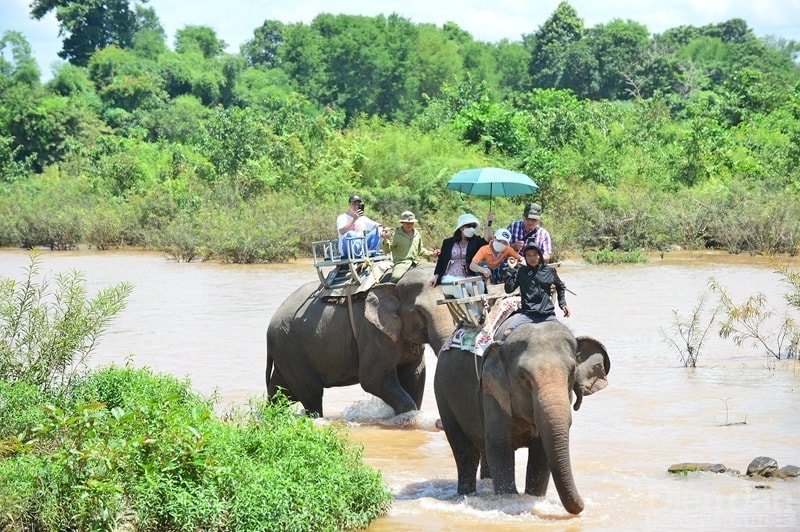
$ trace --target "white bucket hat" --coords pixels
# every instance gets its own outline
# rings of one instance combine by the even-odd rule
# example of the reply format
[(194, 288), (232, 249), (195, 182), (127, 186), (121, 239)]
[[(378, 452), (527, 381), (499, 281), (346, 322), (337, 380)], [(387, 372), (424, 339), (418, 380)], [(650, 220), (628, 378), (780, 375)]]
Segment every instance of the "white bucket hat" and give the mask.
[(480, 222), (477, 217), (471, 214), (465, 214), (460, 215), (457, 221), (457, 224), (453, 231), (455, 231), (466, 225), (474, 223), (480, 226)]

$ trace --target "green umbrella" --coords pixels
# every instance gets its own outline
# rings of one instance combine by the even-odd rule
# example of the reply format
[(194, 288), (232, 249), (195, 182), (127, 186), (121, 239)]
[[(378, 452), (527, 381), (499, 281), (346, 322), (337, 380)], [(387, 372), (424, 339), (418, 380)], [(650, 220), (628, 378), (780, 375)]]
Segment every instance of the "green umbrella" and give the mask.
[(448, 181), (445, 188), (449, 190), (455, 190), (469, 195), (482, 196), (489, 196), (490, 200), (489, 209), (491, 213), (491, 201), (493, 196), (514, 196), (534, 193), (539, 188), (527, 175), (509, 170), (491, 167), (475, 168), (459, 171)]

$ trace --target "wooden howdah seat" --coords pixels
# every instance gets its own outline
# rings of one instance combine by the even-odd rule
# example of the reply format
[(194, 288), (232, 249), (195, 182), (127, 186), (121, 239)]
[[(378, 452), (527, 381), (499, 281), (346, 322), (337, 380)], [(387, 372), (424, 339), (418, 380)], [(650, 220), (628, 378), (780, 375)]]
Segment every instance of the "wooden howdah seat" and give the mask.
[(347, 248), (347, 258), (340, 253), (338, 239), (327, 240), (312, 242), (312, 250), (313, 264), (317, 271), (320, 281), (325, 288), (330, 289), (342, 288), (348, 285), (361, 285), (368, 277), (379, 275), (386, 271), (386, 264), (381, 264), (381, 268), (374, 268), (374, 264), (388, 261), (391, 265), (391, 255), (383, 253), (380, 249), (372, 254), (367, 252), (366, 237), (345, 238), (345, 244)]
[(478, 282), (484, 279), (480, 276), (474, 276), (454, 281), (452, 284), (460, 286), (462, 294), (477, 294), (460, 298), (455, 298), (448, 296), (436, 303), (447, 305), (456, 326), (461, 327), (482, 328), (489, 313), (497, 300), (507, 297), (502, 291), (493, 293), (480, 294), (478, 290)]

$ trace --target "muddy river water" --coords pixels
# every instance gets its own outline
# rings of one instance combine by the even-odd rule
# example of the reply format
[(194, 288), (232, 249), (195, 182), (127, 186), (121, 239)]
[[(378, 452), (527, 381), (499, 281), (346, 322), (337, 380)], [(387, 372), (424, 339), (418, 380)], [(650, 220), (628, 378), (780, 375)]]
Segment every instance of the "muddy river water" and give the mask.
[[(593, 335), (607, 346), (612, 362), (608, 388), (586, 399), (573, 417), (571, 452), (576, 484), (587, 505), (579, 517), (566, 514), (551, 483), (546, 497), (493, 496), (490, 482), (480, 482), (477, 495), (464, 498), (456, 494), (456, 469), (444, 434), (434, 427), (438, 415), (432, 387), (436, 358), (428, 349), (428, 381), (422, 409), (411, 417), (393, 418), (384, 405), (356, 386), (327, 390), (323, 404), (329, 421), (345, 425), (352, 440), (363, 443), (366, 462), (381, 470), (396, 499), (389, 515), (373, 522), (369, 530), (667, 530), (671, 529), (728, 530), (800, 530), (800, 479), (754, 481), (728, 474), (698, 473), (676, 478), (666, 472), (671, 464), (690, 461), (720, 463), (743, 472), (754, 457), (769, 456), (781, 465), (800, 465), (800, 363), (775, 360), (747, 342), (741, 346), (710, 333), (695, 369), (685, 368), (664, 338), (674, 323), (673, 309), (686, 321), (713, 276), (737, 303), (761, 292), (779, 317), (786, 309), (787, 286), (764, 258), (713, 253), (680, 253), (654, 257), (644, 265), (590, 266), (578, 261), (565, 261), (558, 271), (574, 294), (567, 297), (573, 316), (564, 321), (578, 335)], [(189, 379), (200, 394), (219, 393), (221, 405), (242, 404), (264, 392), (265, 327), (278, 304), (299, 285), (317, 276), (308, 260), (282, 265), (228, 265), (213, 263), (175, 263), (154, 252), (41, 252), (40, 269), (48, 276), (75, 269), (84, 273), (90, 291), (127, 281), (135, 285), (126, 308), (111, 324), (92, 356), (93, 365), (128, 362)], [(26, 251), (5, 249), (0, 250), (0, 276), (22, 279), (30, 257)], [(517, 485), (523, 487), (525, 453), (517, 451)]]

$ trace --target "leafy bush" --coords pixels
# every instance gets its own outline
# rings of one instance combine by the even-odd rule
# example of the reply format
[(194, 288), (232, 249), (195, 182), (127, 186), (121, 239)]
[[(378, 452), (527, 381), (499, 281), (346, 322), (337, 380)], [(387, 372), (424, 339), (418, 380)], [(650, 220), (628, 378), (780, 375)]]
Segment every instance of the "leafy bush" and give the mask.
[(605, 248), (590, 252), (586, 252), (582, 254), (583, 260), (590, 264), (609, 264), (632, 263), (643, 263), (647, 262), (647, 258), (640, 250), (628, 251), (613, 251)]
[[(220, 208), (210, 209), (198, 217), (203, 221), (198, 232), (212, 255), (230, 263), (246, 263), (281, 262), (297, 256), (299, 239), (294, 232), (287, 232), (286, 221), (280, 214), (294, 212), (294, 206), (286, 203), (288, 198), (282, 199), (277, 195), (263, 197), (250, 203), (242, 202), (233, 208)], [(331, 228), (335, 227), (331, 221)]]
[(719, 296), (721, 305), (727, 316), (720, 326), (719, 335), (723, 338), (731, 337), (738, 347), (749, 341), (753, 346), (763, 348), (767, 355), (778, 360), (782, 358), (798, 358), (800, 354), (800, 323), (787, 313), (780, 317), (777, 331), (771, 330), (769, 321), (776, 316), (776, 312), (767, 306), (766, 296), (762, 293), (749, 296), (744, 302), (737, 304), (733, 301), (725, 288), (716, 280), (712, 280), (710, 286)]
[(61, 273), (56, 276), (57, 288), (55, 293), (50, 292), (47, 280), (38, 278), (39, 272), (37, 256), (32, 253), (26, 277), (21, 283), (7, 278), (0, 279), (0, 378), (10, 382), (23, 381), (38, 387), (42, 392), (54, 391), (69, 383), (73, 377), (86, 369), (86, 361), (98, 338), (113, 317), (124, 308), (125, 300), (132, 290), (132, 285), (125, 283), (101, 290), (92, 300), (88, 298), (84, 278), (80, 272)]
[(133, 231), (131, 209), (127, 204), (121, 205), (110, 203), (98, 206), (88, 211), (83, 220), (83, 226), (84, 242), (90, 246), (94, 246), (98, 250), (106, 250), (119, 247), (126, 243), (126, 236)]
[[(387, 511), (392, 498), (378, 473), (363, 465), (361, 448), (351, 443), (335, 428), (316, 429), (310, 419), (293, 415), (284, 399), (273, 403), (254, 401), (248, 411), (233, 411), (226, 422), (213, 416), (213, 403), (190, 392), (188, 382), (153, 374), (148, 370), (110, 367), (100, 370), (75, 385), (70, 400), (45, 406), (46, 419), (35, 427), (29, 426), (23, 442), (8, 449), (0, 463), (0, 528), (11, 530), (115, 529), (127, 523), (137, 530), (333, 530), (360, 528)], [(42, 410), (41, 402), (30, 402), (28, 408)]]
[(104, 290), (88, 301), (80, 272), (57, 275), (58, 290), (51, 295), (46, 281), (39, 281), (37, 257), (33, 253), (25, 282), (0, 279), (0, 530), (113, 530), (130, 527), (137, 530), (335, 530), (361, 528), (387, 511), (392, 498), (379, 474), (363, 465), (362, 451), (335, 428), (316, 429), (310, 419), (293, 415), (286, 399), (254, 401), (248, 411), (232, 411), (223, 421), (214, 415), (214, 402), (191, 392), (189, 382), (139, 369), (110, 367), (90, 373), (82, 370), (95, 342), (112, 316), (121, 310), (132, 287), (126, 283)]

